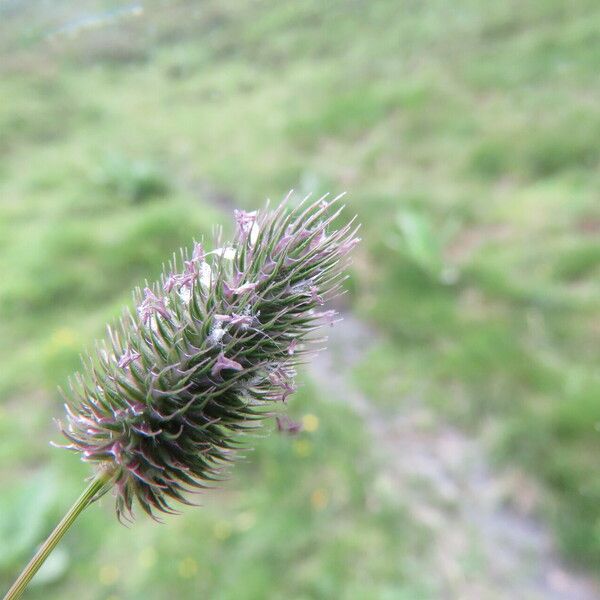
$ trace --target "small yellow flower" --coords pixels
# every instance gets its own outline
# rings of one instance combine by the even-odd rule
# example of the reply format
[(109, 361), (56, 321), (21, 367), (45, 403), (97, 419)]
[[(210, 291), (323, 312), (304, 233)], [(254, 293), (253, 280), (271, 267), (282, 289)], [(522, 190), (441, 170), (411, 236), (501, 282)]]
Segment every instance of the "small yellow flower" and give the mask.
[(179, 564), (178, 569), (179, 574), (182, 578), (187, 579), (191, 578), (198, 573), (198, 565), (195, 559), (189, 556), (182, 560)]
[(107, 586), (113, 585), (117, 581), (119, 577), (119, 570), (114, 564), (108, 564), (101, 567), (99, 571), (98, 577), (101, 584)]
[(329, 494), (325, 489), (321, 488), (317, 488), (312, 492), (310, 500), (312, 507), (316, 510), (322, 510), (326, 508), (329, 502)]
[(139, 563), (142, 568), (146, 569), (150, 569), (156, 564), (157, 560), (157, 555), (155, 549), (151, 547), (147, 547), (140, 553), (139, 558)]
[(309, 441), (305, 440), (295, 440), (294, 443), (293, 448), (296, 455), (302, 458), (308, 457), (312, 452), (312, 445)]
[(216, 539), (223, 541), (227, 539), (231, 536), (232, 530), (231, 524), (226, 521), (218, 521), (213, 527), (213, 534)]
[(318, 429), (319, 425), (319, 419), (316, 415), (312, 414), (305, 414), (302, 419), (303, 430), (310, 433), (314, 432)]
[(71, 329), (67, 328), (59, 328), (53, 332), (51, 339), (51, 344), (53, 348), (67, 348), (75, 346), (77, 340), (75, 332)]

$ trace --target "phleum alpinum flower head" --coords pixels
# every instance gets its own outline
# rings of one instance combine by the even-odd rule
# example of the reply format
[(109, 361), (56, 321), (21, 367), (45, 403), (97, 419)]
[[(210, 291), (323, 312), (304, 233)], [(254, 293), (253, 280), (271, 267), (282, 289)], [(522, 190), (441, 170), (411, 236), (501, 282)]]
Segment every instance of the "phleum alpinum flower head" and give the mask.
[(218, 233), (213, 251), (198, 243), (172, 260), (158, 283), (134, 291), (135, 311), (126, 312), (116, 326), (108, 328), (108, 334), (70, 382), (66, 406), (67, 422), (62, 428), (68, 448), (81, 453), (82, 459), (110, 472), (116, 495), (116, 508), (119, 518), (131, 516), (135, 499), (146, 513), (173, 512), (173, 503), (188, 502), (187, 493), (222, 479), (224, 467), (233, 459), (245, 433), (294, 392), (295, 367), (305, 359), (315, 340), (315, 331), (324, 323), (336, 320), (333, 311), (322, 311), (322, 306), (339, 292), (349, 253), (358, 241), (353, 221), (336, 228), (342, 209), (336, 199), (322, 198), (315, 202), (305, 201), (292, 208), (288, 199), (274, 210), (235, 211), (235, 233), (232, 241), (224, 243)]

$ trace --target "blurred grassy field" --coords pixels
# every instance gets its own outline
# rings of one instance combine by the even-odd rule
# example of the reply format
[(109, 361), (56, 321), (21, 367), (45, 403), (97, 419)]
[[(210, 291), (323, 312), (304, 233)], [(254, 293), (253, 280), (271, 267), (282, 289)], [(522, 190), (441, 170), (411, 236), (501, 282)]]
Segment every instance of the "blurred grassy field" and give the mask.
[[(81, 486), (86, 469), (74, 457), (48, 447), (62, 404), (55, 390), (78, 365), (78, 356), (130, 299), (130, 287), (156, 275), (173, 250), (226, 220), (220, 208), (251, 207), (296, 188), (300, 193), (349, 190), (349, 203), (364, 224), (364, 242), (354, 265), (350, 307), (383, 335), (355, 375), (355, 384), (392, 414), (408, 395), (417, 394), (446, 419), (482, 437), (499, 463), (520, 465), (544, 487), (539, 513), (553, 526), (565, 557), (590, 569), (600, 561), (600, 380), (597, 367), (600, 356), (600, 5), (592, 0), (486, 3), (478, 1), (262, 1), (149, 2), (114, 19), (84, 20), (120, 6), (117, 2), (4, 2), (0, 2), (0, 318), (0, 587), (4, 586)], [(33, 598), (315, 598), (384, 599), (437, 597), (439, 581), (422, 560), (424, 548), (436, 541), (374, 485), (373, 441), (352, 409), (328, 402), (308, 380), (289, 410), (312, 425), (298, 439), (270, 436), (261, 439), (222, 491), (206, 496), (204, 506), (158, 527), (142, 518), (128, 531), (114, 523), (109, 501), (84, 516), (29, 597)]]

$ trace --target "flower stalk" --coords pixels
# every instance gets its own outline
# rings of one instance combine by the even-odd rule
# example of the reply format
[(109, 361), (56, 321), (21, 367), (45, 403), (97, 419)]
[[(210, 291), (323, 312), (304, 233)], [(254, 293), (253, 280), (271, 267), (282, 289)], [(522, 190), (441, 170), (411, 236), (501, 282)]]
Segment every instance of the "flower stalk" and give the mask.
[(16, 600), (20, 598), (26, 587), (48, 557), (82, 512), (109, 487), (113, 473), (108, 469), (101, 469), (91, 481), (87, 487), (41, 546), (5, 595), (4, 600)]

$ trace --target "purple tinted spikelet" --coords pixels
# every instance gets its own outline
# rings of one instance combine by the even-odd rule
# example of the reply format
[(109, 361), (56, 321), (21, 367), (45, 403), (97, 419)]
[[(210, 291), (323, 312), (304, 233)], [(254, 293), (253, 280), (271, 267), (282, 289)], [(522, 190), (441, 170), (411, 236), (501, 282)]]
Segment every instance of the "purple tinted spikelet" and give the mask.
[(269, 404), (284, 401), (294, 390), (295, 367), (305, 359), (324, 316), (333, 321), (331, 312), (321, 313), (322, 304), (336, 295), (343, 279), (349, 251), (357, 241), (354, 221), (336, 229), (333, 225), (343, 208), (322, 199), (290, 209), (286, 200), (274, 211), (236, 212), (236, 233), (233, 241), (207, 253), (199, 243), (172, 262), (159, 283), (134, 292), (137, 312), (128, 312), (109, 333), (70, 384), (72, 399), (67, 402), (67, 425), (61, 429), (69, 441), (67, 448), (80, 452), (83, 460), (111, 470), (116, 492), (116, 509), (119, 517), (131, 517), (134, 500), (153, 517), (158, 512), (173, 512), (172, 501), (187, 502), (186, 493), (218, 481), (240, 443), (240, 434), (255, 427), (257, 421), (269, 414)]

